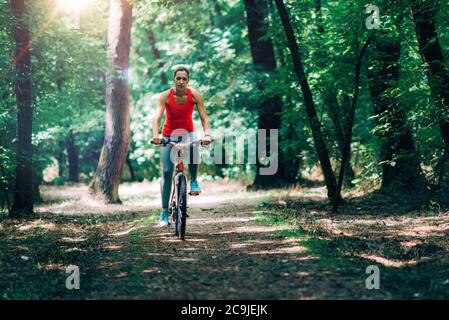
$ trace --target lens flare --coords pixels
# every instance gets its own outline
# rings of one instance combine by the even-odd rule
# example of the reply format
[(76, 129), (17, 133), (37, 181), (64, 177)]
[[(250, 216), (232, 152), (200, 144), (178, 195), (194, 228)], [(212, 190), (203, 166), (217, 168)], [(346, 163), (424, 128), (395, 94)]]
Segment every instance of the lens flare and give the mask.
[(82, 10), (86, 5), (88, 1), (89, 0), (57, 0), (57, 6), (61, 9), (68, 12), (78, 12)]

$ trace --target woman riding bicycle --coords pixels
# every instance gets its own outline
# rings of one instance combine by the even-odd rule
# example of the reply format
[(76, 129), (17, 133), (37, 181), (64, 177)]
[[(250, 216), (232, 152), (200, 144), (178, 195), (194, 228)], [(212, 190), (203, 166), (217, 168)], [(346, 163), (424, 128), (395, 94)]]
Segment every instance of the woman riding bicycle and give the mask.
[[(203, 146), (210, 144), (210, 123), (204, 105), (204, 100), (201, 94), (196, 90), (192, 88), (188, 88), (189, 78), (189, 71), (187, 67), (182, 66), (175, 69), (173, 75), (174, 86), (160, 94), (157, 104), (156, 116), (153, 123), (153, 144), (161, 144), (161, 139), (159, 135), (160, 124), (165, 110), (166, 116), (162, 131), (162, 138), (170, 138), (171, 141), (178, 142), (186, 142), (197, 141), (198, 139), (194, 129), (192, 117), (195, 104), (196, 106), (202, 123), (204, 134), (202, 141)], [(171, 145), (166, 145), (161, 147), (162, 172), (161, 187), (162, 208), (159, 225), (163, 228), (169, 226), (169, 218), (168, 207), (173, 175), (174, 165), (171, 156)], [(198, 147), (193, 147), (189, 161), (190, 185), (190, 193), (193, 195), (198, 195), (202, 192), (197, 181), (197, 174), (199, 154)]]

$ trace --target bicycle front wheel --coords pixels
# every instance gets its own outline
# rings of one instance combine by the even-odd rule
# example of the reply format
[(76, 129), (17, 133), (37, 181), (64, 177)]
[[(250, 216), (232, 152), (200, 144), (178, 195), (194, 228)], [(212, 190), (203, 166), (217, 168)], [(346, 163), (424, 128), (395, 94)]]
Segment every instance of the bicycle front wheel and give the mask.
[(185, 174), (180, 173), (177, 178), (177, 195), (176, 200), (177, 222), (175, 226), (177, 229), (177, 234), (180, 239), (183, 240), (185, 239), (186, 226), (187, 210), (187, 180)]

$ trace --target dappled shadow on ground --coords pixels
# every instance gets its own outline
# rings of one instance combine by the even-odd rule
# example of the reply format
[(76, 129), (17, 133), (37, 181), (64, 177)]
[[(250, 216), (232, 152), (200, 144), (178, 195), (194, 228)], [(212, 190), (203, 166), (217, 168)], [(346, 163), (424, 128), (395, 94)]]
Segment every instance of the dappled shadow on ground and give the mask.
[[(226, 194), (217, 195), (217, 202), (207, 204), (192, 198), (187, 240), (183, 242), (172, 236), (170, 231), (162, 232), (155, 227), (157, 220), (157, 211), (120, 213), (112, 215), (62, 215), (44, 211), (37, 220), (2, 220), (2, 233), (0, 240), (2, 247), (1, 285), (4, 299), (73, 298), (95, 299), (110, 298), (181, 299), (283, 299), (337, 297), (353, 297), (359, 289), (339, 278), (335, 270), (319, 263), (320, 258), (310, 253), (300, 242), (300, 237), (292, 237), (284, 233), (294, 232), (294, 226), (274, 226), (262, 221), (265, 217), (263, 208), (259, 207), (260, 200), (269, 199), (274, 195), (243, 193), (233, 201), (220, 201), (221, 197), (226, 198)], [(81, 275), (80, 290), (70, 291), (65, 288), (66, 273), (65, 268), (69, 265), (79, 266)]]
[(300, 225), (304, 233), (310, 236), (305, 246), (310, 248), (312, 253), (321, 257), (327, 264), (338, 263), (343, 268), (353, 269), (369, 264), (378, 266), (381, 271), (383, 288), (377, 292), (383, 298), (404, 298), (408, 299), (419, 298), (428, 299), (449, 298), (449, 213), (442, 210), (439, 206), (416, 209), (397, 198), (393, 201), (390, 196), (379, 193), (376, 193), (361, 197), (354, 197), (348, 200), (338, 215), (329, 214), (329, 207), (322, 202), (311, 200), (306, 197), (286, 197), (273, 202), (264, 204), (264, 208), (272, 213), (272, 219), (276, 221), (294, 221)]
[[(176, 239), (170, 230), (161, 231), (156, 226), (158, 215), (157, 206), (142, 204), (131, 195), (124, 192), (125, 206), (133, 202), (143, 210), (115, 211), (111, 214), (87, 212), (58, 213), (51, 205), (41, 212), (37, 220), (0, 220), (1, 267), (0, 288), (4, 299), (77, 298), (87, 299), (124, 298), (151, 299), (359, 299), (448, 298), (448, 250), (447, 243), (448, 220), (445, 214), (428, 215), (422, 212), (385, 214), (381, 206), (371, 212), (359, 204), (337, 216), (328, 214), (323, 187), (254, 193), (227, 186), (226, 190), (215, 189), (189, 201), (190, 212), (186, 242)], [(366, 290), (366, 266), (379, 265), (381, 274), (381, 290)], [(81, 290), (66, 290), (65, 283), (67, 276), (65, 270), (68, 265), (80, 266)]]

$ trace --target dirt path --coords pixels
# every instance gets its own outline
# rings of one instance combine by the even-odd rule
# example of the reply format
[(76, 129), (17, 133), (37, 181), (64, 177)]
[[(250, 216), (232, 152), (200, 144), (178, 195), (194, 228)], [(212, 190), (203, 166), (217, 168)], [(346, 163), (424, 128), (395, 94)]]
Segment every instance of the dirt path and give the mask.
[[(358, 254), (334, 256), (341, 249), (334, 243), (325, 241), (322, 235), (311, 236), (289, 220), (279, 223), (273, 222), (273, 213), (269, 214), (263, 203), (278, 202), (285, 206), (285, 200), (306, 195), (304, 191), (245, 192), (237, 185), (204, 185), (205, 193), (189, 200), (189, 215), (186, 241), (177, 240), (170, 231), (157, 229), (158, 205), (157, 185), (149, 183), (125, 187), (121, 197), (125, 205), (103, 207), (77, 200), (82, 193), (80, 188), (43, 190), (48, 202), (37, 209), (41, 219), (29, 221), (0, 220), (1, 269), (0, 292), (5, 299), (25, 298), (30, 299), (52, 298), (63, 299), (79, 298), (86, 299), (322, 299), (383, 299), (404, 297), (392, 287), (387, 290), (366, 290), (366, 267), (374, 261)], [(67, 290), (65, 286), (67, 265), (77, 265), (80, 270), (80, 290)], [(322, 189), (311, 189), (306, 191), (308, 199), (322, 200), (324, 196)], [(342, 217), (342, 224), (332, 230), (341, 233), (357, 230), (357, 225), (349, 231), (350, 223)], [(326, 216), (320, 228), (339, 221)], [(326, 214), (304, 207), (308, 216)], [(385, 273), (390, 282), (396, 275), (390, 267)], [(326, 250), (313, 250), (322, 247), (326, 242)], [(332, 257), (327, 256), (327, 252), (332, 252)], [(296, 208), (296, 214), (303, 209)]]
[[(148, 280), (140, 297), (154, 299), (313, 299), (327, 297), (354, 297), (354, 293), (347, 290), (355, 284), (348, 282), (346, 287), (343, 279), (336, 280), (337, 276), (332, 268), (321, 266), (316, 263), (317, 257), (311, 256), (306, 248), (298, 244), (298, 239), (284, 236), (280, 232), (291, 229), (289, 226), (270, 226), (263, 222), (258, 209), (260, 198), (247, 198), (245, 204), (234, 204), (224, 203), (208, 207), (197, 205), (190, 205), (190, 218), (188, 222), (188, 236), (185, 242), (180, 241), (173, 237), (170, 232), (162, 233), (155, 228), (152, 236), (146, 237), (142, 244), (145, 257), (128, 257), (132, 259), (147, 259), (151, 261), (143, 272), (148, 274)], [(361, 271), (361, 280), (365, 278)], [(118, 294), (124, 298), (128, 295)], [(365, 284), (361, 281), (360, 286)]]
[(158, 230), (154, 230), (154, 236), (146, 238), (144, 251), (149, 259), (153, 260), (146, 269), (151, 275), (145, 286), (146, 297), (153, 298), (208, 299), (269, 299), (296, 298), (302, 296), (313, 297), (313, 292), (304, 293), (307, 288), (306, 279), (309, 274), (310, 263), (313, 257), (307, 257), (304, 253), (304, 249), (290, 240), (285, 241), (284, 237), (276, 233), (282, 228), (270, 227), (260, 222), (255, 216), (257, 206), (249, 204), (243, 205), (232, 205), (228, 204), (209, 208), (191, 207), (188, 223), (188, 237), (184, 243), (172, 237), (171, 232), (162, 233)]

